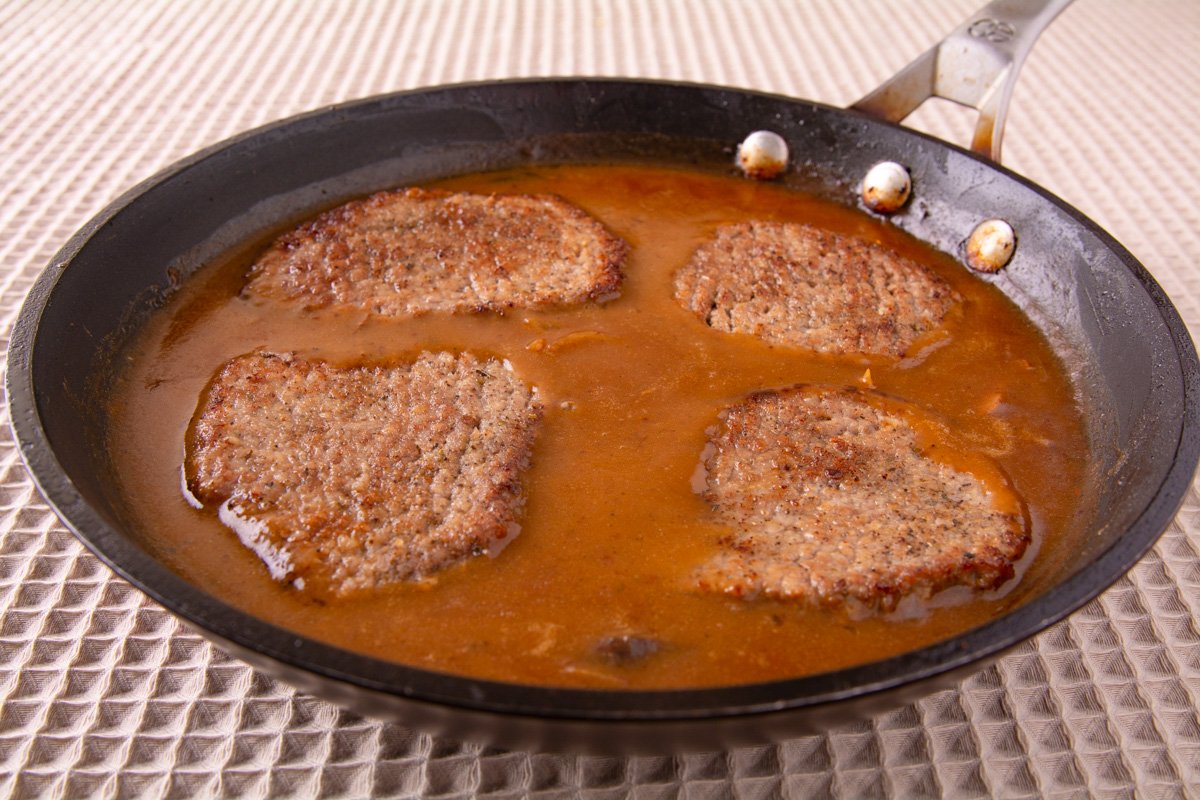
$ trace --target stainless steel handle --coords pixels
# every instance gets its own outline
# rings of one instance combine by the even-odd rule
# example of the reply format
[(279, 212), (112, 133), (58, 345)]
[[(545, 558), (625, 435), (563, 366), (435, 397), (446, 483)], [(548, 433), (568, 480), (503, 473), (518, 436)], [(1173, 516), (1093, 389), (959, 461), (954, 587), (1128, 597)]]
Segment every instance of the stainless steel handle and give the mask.
[(973, 151), (1000, 162), (1002, 138), (1009, 103), (1018, 72), (1038, 36), (1072, 0), (996, 0), (977, 12), (940, 42), (913, 61), (876, 89), (849, 107), (892, 122), (901, 122), (932, 95), (978, 109), (979, 115), (971, 146)]

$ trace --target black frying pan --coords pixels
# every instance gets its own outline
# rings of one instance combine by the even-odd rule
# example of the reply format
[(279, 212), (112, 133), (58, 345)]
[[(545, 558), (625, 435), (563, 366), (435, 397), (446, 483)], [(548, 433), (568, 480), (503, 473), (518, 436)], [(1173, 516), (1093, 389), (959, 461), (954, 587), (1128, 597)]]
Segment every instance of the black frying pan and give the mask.
[[(457, 86), (377, 97), (304, 115), (242, 135), (186, 159), (120, 197), (65, 244), (32, 288), (11, 337), (7, 388), (14, 430), (35, 483), (71, 530), (114, 570), (227, 649), (264, 671), (369, 715), (390, 718), (440, 734), (512, 747), (646, 751), (709, 748), (775, 739), (895, 706), (952, 683), (1091, 600), (1124, 573), (1151, 547), (1181, 503), (1200, 455), (1197, 417), (1200, 364), (1180, 317), (1145, 269), (1111, 237), (1066, 204), (988, 159), (867, 115), (794, 99), (706, 86), (610, 80), (542, 80)], [(941, 643), (886, 660), (800, 679), (704, 690), (614, 692), (522, 686), (434, 673), (360, 656), (264, 623), (191, 586), (152, 558), (128, 530), (102, 443), (108, 423), (104, 401), (116, 358), (132, 332), (197, 268), (243, 241), (346, 198), (453, 174), (533, 163), (647, 160), (729, 167), (733, 146), (755, 127), (782, 133), (792, 152), (786, 182), (846, 204), (857, 204), (856, 184), (876, 161), (895, 160), (910, 168), (916, 197), (891, 220), (942, 250), (957, 254), (977, 221), (998, 216), (1014, 226), (1020, 241), (1010, 266), (991, 279), (1044, 330), (1072, 372), (1087, 414), (1093, 456), (1095, 522), (1073, 563), (1055, 586), (1001, 619)]]

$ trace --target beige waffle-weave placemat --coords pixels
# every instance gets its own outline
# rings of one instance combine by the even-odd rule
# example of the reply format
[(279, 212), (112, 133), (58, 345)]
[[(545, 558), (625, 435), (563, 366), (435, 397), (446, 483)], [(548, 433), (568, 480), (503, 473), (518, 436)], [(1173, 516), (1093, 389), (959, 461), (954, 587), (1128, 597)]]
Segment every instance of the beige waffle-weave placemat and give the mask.
[[(354, 716), (263, 676), (208, 645), (103, 567), (74, 541), (35, 493), (5, 425), (0, 428), (0, 795), (63, 797), (326, 796), (547, 797), (1200, 796), (1200, 502), (1194, 492), (1153, 553), (1100, 599), (962, 685), (886, 716), (773, 746), (673, 757), (601, 758), (483, 750)], [(328, 103), (442, 82), (538, 75), (640, 76), (728, 84), (848, 104), (972, 13), (975, 1), (635, 0), (364, 0), (360, 2), (264, 0), (7, 0), (0, 5), (0, 329), (4, 341), (31, 280), (70, 234), (123, 190), (180, 157), (249, 127)], [(1192, 0), (1081, 0), (1065, 12), (1036, 47), (1017, 90), (1006, 141), (1006, 163), (1081, 209), (1128, 246), (1161, 281), (1194, 332), (1200, 325), (1200, 191), (1200, 4)], [(971, 115), (938, 106), (918, 112), (919, 126), (964, 141)]]

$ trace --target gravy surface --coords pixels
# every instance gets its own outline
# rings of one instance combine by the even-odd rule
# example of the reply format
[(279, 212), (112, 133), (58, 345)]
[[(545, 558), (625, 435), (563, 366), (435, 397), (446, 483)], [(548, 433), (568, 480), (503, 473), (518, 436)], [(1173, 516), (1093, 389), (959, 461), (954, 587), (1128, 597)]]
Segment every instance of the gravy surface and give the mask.
[[(793, 677), (866, 662), (929, 644), (990, 620), (1044, 588), (1071, 551), (1088, 446), (1065, 371), (1043, 338), (1008, 299), (951, 258), (866, 215), (773, 185), (674, 168), (575, 165), (470, 175), (441, 182), (440, 187), (487, 193), (556, 193), (589, 212), (632, 245), (619, 298), (569, 310), (390, 320), (359, 313), (303, 313), (238, 296), (255, 248), (203, 269), (147, 327), (131, 352), (114, 401), (110, 447), (130, 516), (149, 549), (185, 578), (225, 601), (276, 624), (348, 649), (415, 666), (512, 682), (618, 688), (708, 686)], [(527, 501), (520, 535), (495, 558), (480, 557), (418, 585), (398, 585), (368, 596), (327, 602), (277, 583), (212, 510), (191, 508), (180, 491), (185, 434), (205, 384), (226, 360), (257, 349), (287, 351), (337, 362), (408, 360), (422, 350), (465, 350), (507, 358), (521, 378), (537, 387), (547, 411), (525, 482)], [(747, 601), (700, 593), (689, 576), (724, 533), (692, 486), (707, 436), (720, 408), (753, 391), (800, 383), (872, 386), (940, 413), (980, 452), (992, 456), (1026, 505), (1035, 541), (1014, 580), (990, 597), (955, 597), (956, 603), (867, 618), (773, 601)], [(959, 313), (906, 359), (823, 356), (710, 330), (672, 298), (672, 275), (719, 225), (753, 219), (804, 222), (883, 243), (935, 270), (965, 297)], [(655, 639), (663, 646), (646, 659), (615, 659), (596, 653), (597, 642), (622, 635)], [(963, 452), (959, 468), (971, 470), (977, 458)]]

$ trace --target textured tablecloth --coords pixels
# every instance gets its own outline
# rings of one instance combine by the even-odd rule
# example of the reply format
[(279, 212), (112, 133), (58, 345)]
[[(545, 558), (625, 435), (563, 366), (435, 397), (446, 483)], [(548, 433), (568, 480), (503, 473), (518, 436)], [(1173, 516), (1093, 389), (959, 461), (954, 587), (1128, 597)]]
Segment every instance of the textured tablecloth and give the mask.
[[(266, 677), (208, 645), (94, 559), (67, 533), (33, 489), (5, 424), (0, 430), (0, 795), (69, 797), (322, 796), (553, 797), (1200, 796), (1200, 505), (1194, 490), (1152, 554), (1100, 599), (961, 685), (891, 714), (778, 745), (682, 756), (614, 758), (484, 750), (354, 716)], [(973, 0), (846, 2), (695, 0), (475, 0), (374, 2), (14, 0), (0, 3), (0, 335), (5, 339), (31, 281), (68, 236), (119, 193), (178, 158), (244, 129), (321, 105), (404, 88), (484, 78), (556, 75), (643, 76), (749, 87), (846, 105), (930, 45), (975, 9)], [(1200, 2), (1079, 0), (1045, 34), (1024, 69), (1007, 128), (1006, 163), (1084, 211), (1126, 245), (1157, 276), (1194, 332), (1200, 325), (1200, 191)], [(923, 108), (912, 123), (964, 142), (974, 122), (971, 113), (943, 103)]]

